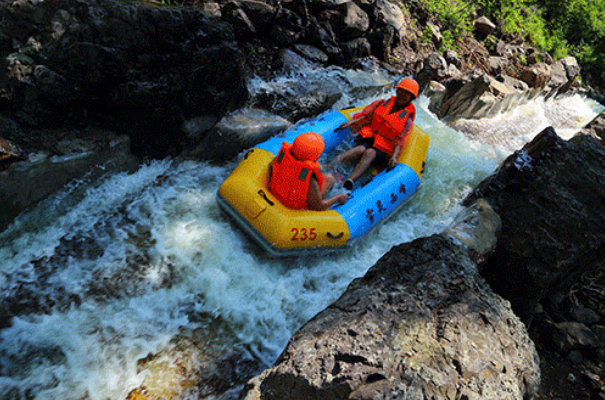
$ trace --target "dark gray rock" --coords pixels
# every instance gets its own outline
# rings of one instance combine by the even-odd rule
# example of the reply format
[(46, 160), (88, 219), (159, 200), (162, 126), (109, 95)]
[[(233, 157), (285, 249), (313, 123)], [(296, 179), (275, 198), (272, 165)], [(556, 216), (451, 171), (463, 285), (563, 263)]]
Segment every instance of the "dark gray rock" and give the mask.
[(320, 50), (313, 46), (300, 44), (294, 46), (295, 50), (301, 54), (301, 55), (310, 60), (317, 63), (324, 64), (328, 62), (328, 57), (326, 53)]
[(491, 84), (491, 79), (486, 75), (482, 75), (473, 79), (464, 85), (451, 96), (444, 98), (439, 110), (440, 117), (458, 117), (469, 118), (476, 114), (485, 115), (491, 108), (495, 102), (492, 96), (486, 97), (488, 93), (488, 89)]
[(576, 322), (562, 322), (554, 325), (553, 336), (553, 344), (562, 352), (569, 352), (575, 350), (584, 350), (588, 349), (592, 350), (596, 350), (597, 346), (597, 336), (584, 324)]
[(475, 264), (467, 257), (466, 249), (445, 236), (437, 235), (397, 246), (383, 257), (361, 278), (355, 280), (341, 297), (295, 333), (274, 366), (249, 382), (241, 397), (246, 400), (259, 399), (428, 399), (487, 398), (510, 399), (530, 398), (537, 391), (540, 380), (538, 355), (523, 326), (504, 301), (493, 293), (477, 273)]
[(603, 112), (596, 117), (579, 132), (579, 134), (588, 135), (592, 136), (600, 140), (600, 141), (605, 147), (605, 112)]
[(178, 150), (182, 122), (190, 118), (211, 115), (221, 118), (227, 112), (243, 105), (247, 97), (242, 64), (230, 25), (206, 16), (203, 11), (191, 8), (176, 9), (148, 6), (132, 2), (91, 0), (86, 2), (74, 0), (59, 0), (51, 2), (5, 2), (0, 9), (0, 43), (6, 43), (0, 49), (0, 79), (3, 83), (3, 101), (5, 109), (21, 122), (44, 127), (94, 121), (112, 129), (130, 134), (134, 150), (150, 151), (152, 156), (160, 156), (172, 142)]
[(600, 322), (601, 318), (598, 313), (591, 309), (581, 304), (579, 304), (572, 308), (570, 314), (574, 321), (588, 325), (592, 325), (596, 324)]
[(265, 110), (253, 109), (244, 109), (239, 112), (235, 112), (224, 118), (205, 135), (198, 146), (185, 150), (180, 156), (190, 159), (202, 160), (219, 163), (232, 159), (242, 152), (284, 131), (292, 125), (289, 121)]
[[(139, 162), (130, 152), (130, 139), (125, 135), (117, 135), (113, 132), (92, 128), (77, 131), (59, 131), (54, 134), (61, 137), (53, 142), (52, 148), (34, 153), (29, 153), (26, 159), (13, 163), (0, 174), (0, 231), (4, 230), (21, 212), (37, 203), (75, 179), (85, 179), (92, 180), (110, 172), (132, 171), (139, 166)], [(49, 132), (43, 132), (42, 135), (50, 136)]]
[(552, 128), (547, 128), (532, 141), (506, 159), (496, 173), (479, 184), (463, 204), (469, 204), (480, 198), (485, 198), (502, 218), (502, 233), (495, 252), (483, 268), (482, 274), (499, 294), (511, 301), (513, 309), (524, 319), (529, 318), (536, 303), (551, 293), (567, 289), (579, 275), (593, 271), (601, 266), (605, 255), (605, 195), (605, 148), (593, 137), (585, 135), (577, 136), (567, 141), (560, 138)]

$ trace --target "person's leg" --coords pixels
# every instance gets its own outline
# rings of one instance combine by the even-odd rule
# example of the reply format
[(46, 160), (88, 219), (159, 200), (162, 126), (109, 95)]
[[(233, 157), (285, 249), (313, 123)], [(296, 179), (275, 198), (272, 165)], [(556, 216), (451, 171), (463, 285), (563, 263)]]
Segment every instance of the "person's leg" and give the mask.
[(335, 157), (334, 162), (337, 163), (344, 163), (357, 159), (359, 159), (363, 154), (366, 149), (366, 147), (362, 145), (361, 145), (354, 147)]
[(332, 174), (326, 173), (323, 174), (324, 180), (323, 187), (321, 191), (322, 200), (325, 196), (333, 186), (335, 182), (335, 178)]
[(377, 151), (373, 148), (369, 148), (364, 151), (358, 164), (357, 164), (349, 178), (354, 181), (360, 177), (367, 169), (375, 159), (377, 155)]

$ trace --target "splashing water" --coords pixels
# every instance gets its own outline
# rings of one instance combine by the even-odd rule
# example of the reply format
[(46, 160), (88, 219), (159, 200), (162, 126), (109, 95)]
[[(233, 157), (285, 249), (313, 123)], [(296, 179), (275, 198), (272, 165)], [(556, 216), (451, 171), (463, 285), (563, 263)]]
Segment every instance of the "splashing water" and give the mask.
[(602, 108), (597, 102), (589, 101), (578, 94), (560, 98), (556, 100), (546, 100), (540, 97), (495, 117), (475, 120), (459, 119), (452, 124), (457, 130), (467, 133), (472, 140), (487, 144), (507, 152), (511, 152), (522, 147), (527, 142), (532, 140), (535, 135), (551, 125), (562, 139), (570, 139), (582, 127), (589, 123)]
[[(219, 167), (192, 161), (159, 161), (145, 165), (133, 174), (114, 174), (90, 183), (75, 183), (20, 217), (0, 237), (0, 311), (9, 310), (16, 315), (0, 332), (0, 399), (26, 398), (47, 399), (125, 399), (129, 391), (141, 384), (144, 377), (137, 369), (138, 360), (169, 347), (170, 340), (184, 329), (204, 329), (218, 348), (227, 349), (241, 345), (262, 369), (272, 364), (294, 331), (338, 297), (353, 279), (360, 276), (394, 245), (442, 231), (460, 210), (460, 200), (505, 158), (550, 124), (566, 138), (590, 121), (603, 107), (577, 95), (559, 100), (537, 100), (491, 119), (455, 121), (453, 130), (428, 113), (428, 98), (418, 98), (416, 123), (432, 138), (425, 173), (419, 192), (395, 215), (359, 242), (357, 247), (319, 259), (308, 257), (279, 260), (267, 258), (219, 212), (214, 194), (235, 165), (235, 160)], [(343, 108), (355, 101), (362, 105), (385, 95), (377, 92), (359, 99), (354, 88), (387, 80), (385, 75), (330, 69), (321, 76), (308, 73), (305, 79), (319, 85), (324, 78), (346, 93), (334, 108)], [(283, 83), (252, 81), (253, 88)]]

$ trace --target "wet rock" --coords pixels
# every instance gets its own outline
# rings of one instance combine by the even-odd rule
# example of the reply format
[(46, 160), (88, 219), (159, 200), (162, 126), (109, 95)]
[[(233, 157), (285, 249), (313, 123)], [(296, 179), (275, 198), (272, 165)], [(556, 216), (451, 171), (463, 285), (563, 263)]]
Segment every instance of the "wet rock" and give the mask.
[[(140, 386), (132, 390), (128, 395), (127, 400), (186, 399), (198, 399), (215, 398), (229, 392), (231, 388), (244, 380), (257, 367), (257, 361), (252, 360), (240, 346), (235, 345), (231, 348), (218, 346), (203, 328), (192, 331), (184, 331), (173, 339), (169, 348), (155, 354), (151, 354), (138, 362), (138, 372), (145, 376)], [(213, 322), (211, 317), (204, 317), (207, 322), (213, 324), (216, 329), (220, 329), (220, 321)], [(225, 342), (229, 341), (228, 337), (224, 337)]]
[(596, 117), (579, 132), (579, 134), (591, 135), (591, 136), (595, 137), (600, 140), (601, 144), (605, 145), (605, 112), (603, 112)]
[(600, 322), (601, 316), (593, 310), (582, 305), (583, 304), (578, 304), (577, 306), (573, 307), (570, 314), (574, 319), (577, 322), (583, 323), (588, 325), (592, 325)]
[(447, 72), (443, 63), (439, 64), (429, 58), (425, 62), (425, 68), (418, 76), (422, 81), (428, 76), (445, 83), (448, 89), (445, 96), (440, 100), (431, 99), (430, 108), (437, 110), (440, 117), (445, 119), (466, 118), (481, 118), (493, 116), (525, 103), (538, 96), (551, 97), (568, 91), (572, 83), (563, 72), (565, 68), (561, 65), (555, 70), (561, 72), (557, 75), (553, 75), (553, 70), (547, 63), (540, 63), (525, 67), (519, 74), (517, 78), (502, 73), (508, 62), (503, 57), (490, 56), (487, 69), (496, 77), (474, 71), (462, 77), (455, 73)]
[(482, 181), (465, 200), (463, 204), (470, 204), (479, 198), (485, 198), (502, 219), (502, 233), (494, 253), (483, 268), (482, 273), (497, 292), (511, 302), (513, 308), (523, 319), (530, 318), (534, 305), (551, 293), (567, 289), (582, 274), (592, 272), (601, 265), (605, 252), (605, 246), (602, 239), (605, 235), (605, 187), (601, 184), (605, 179), (603, 164), (605, 149), (595, 138), (585, 135), (577, 136), (567, 141), (560, 138), (552, 128), (547, 128), (529, 143), (506, 159), (495, 174)]
[(509, 65), (522, 54), (525, 58), (525, 49), (499, 41), (495, 54), (486, 55), (483, 63), (477, 62), (483, 71), (479, 73), (479, 67), (461, 77), (460, 71), (452, 65), (443, 60), (439, 53), (433, 53), (424, 60), (423, 69), (417, 75), (417, 79), (424, 84), (433, 79), (444, 84), (447, 88), (445, 95), (436, 99), (431, 99), (430, 109), (435, 111), (443, 119), (467, 118), (465, 119), (490, 117), (509, 110), (513, 107), (521, 105), (538, 96), (547, 98), (567, 93), (572, 89), (579, 70), (576, 60), (572, 57), (557, 61), (556, 63), (538, 62), (523, 66), (515, 77), (506, 75)]
[[(312, 82), (304, 80), (293, 80), (279, 85), (265, 88), (254, 94), (250, 104), (255, 108), (259, 108), (280, 116), (290, 121), (298, 121), (302, 119), (316, 116), (329, 109), (342, 97), (342, 93), (337, 86), (326, 80), (320, 84), (314, 81)], [(297, 56), (289, 59), (294, 62), (298, 61), (305, 62), (301, 57)], [(289, 52), (288, 54), (292, 55), (295, 53)]]
[(365, 38), (358, 38), (342, 44), (343, 54), (349, 59), (357, 59), (367, 57), (371, 55), (371, 45), (369, 41)]
[(466, 249), (444, 236), (437, 235), (397, 246), (384, 256), (363, 277), (353, 281), (344, 294), (295, 333), (274, 366), (248, 382), (241, 399), (310, 399), (319, 398), (342, 399), (411, 398), (488, 398), (509, 399), (530, 398), (538, 389), (540, 377), (537, 353), (523, 326), (504, 301), (494, 294), (477, 273), (475, 264), (467, 257)]
[(553, 342), (561, 352), (568, 352), (573, 350), (588, 349), (596, 349), (597, 345), (597, 337), (587, 326), (581, 323), (573, 322), (562, 322), (554, 325), (553, 336)]
[(431, 80), (422, 90), (422, 93), (426, 96), (431, 99), (429, 104), (429, 108), (433, 113), (437, 113), (438, 106), (442, 103), (445, 96), (447, 88), (442, 84), (436, 81)]
[(327, 55), (322, 51), (313, 46), (300, 44), (294, 46), (295, 50), (303, 56), (311, 61), (323, 64), (327, 63), (329, 59)]
[(494, 102), (491, 97), (487, 98), (485, 95), (491, 83), (490, 77), (486, 75), (482, 75), (465, 84), (454, 94), (445, 98), (439, 108), (439, 114), (441, 117), (454, 116), (466, 118), (470, 118), (474, 115), (486, 115)]
[(497, 240), (500, 233), (501, 225), (500, 217), (494, 211), (485, 200), (479, 199), (456, 216), (453, 222), (443, 233), (452, 236), (458, 240), (471, 250), (471, 253), (477, 256), (476, 262), (482, 261), (492, 253), (496, 246)]
[(302, 69), (309, 68), (314, 66), (318, 67), (320, 66), (299, 55), (293, 51), (288, 49), (283, 49), (278, 52), (276, 61), (274, 65), (285, 75), (293, 74)]
[(77, 179), (94, 179), (109, 172), (132, 171), (140, 164), (130, 152), (130, 139), (124, 135), (120, 135), (101, 129), (89, 128), (84, 130), (68, 131), (60, 130), (52, 134), (47, 131), (38, 133), (49, 137), (58, 137), (50, 143), (53, 145), (47, 150), (29, 153), (28, 158), (11, 164), (8, 168), (0, 172), (0, 208), (2, 212), (0, 216), (0, 231), (4, 229), (23, 211), (44, 199), (70, 182)]
[(3, 88), (4, 109), (20, 122), (42, 127), (71, 125), (93, 120), (104, 127), (130, 135), (133, 149), (142, 155), (163, 156), (168, 150), (177, 151), (182, 134), (181, 127), (185, 119), (214, 114), (219, 119), (229, 111), (243, 105), (247, 97), (242, 64), (230, 25), (208, 17), (199, 8), (172, 9), (127, 2), (60, 0), (51, 2), (14, 2), (0, 8), (0, 42), (12, 44), (1, 48), (0, 58), (5, 60), (0, 71)]
[(233, 159), (243, 151), (256, 145), (285, 130), (292, 125), (288, 120), (266, 111), (252, 108), (233, 113), (221, 120), (203, 139), (198, 146), (189, 149), (182, 153), (183, 158), (202, 160), (218, 163)]
[(10, 141), (1, 137), (0, 138), (0, 170), (5, 169), (9, 165), (14, 162), (23, 159), (25, 155), (21, 149), (16, 145)]

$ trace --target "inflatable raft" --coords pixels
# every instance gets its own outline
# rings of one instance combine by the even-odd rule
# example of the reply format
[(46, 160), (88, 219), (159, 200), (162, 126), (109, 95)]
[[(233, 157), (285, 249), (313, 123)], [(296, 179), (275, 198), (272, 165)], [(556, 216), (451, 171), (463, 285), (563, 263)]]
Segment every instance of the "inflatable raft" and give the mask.
[(376, 172), (363, 184), (353, 189), (347, 202), (325, 211), (295, 210), (289, 209), (279, 202), (267, 188), (270, 164), (281, 148), (283, 140), (291, 144), (299, 134), (311, 131), (320, 134), (325, 140), (324, 156), (345, 140), (352, 140), (350, 129), (336, 130), (339, 126), (363, 108), (354, 108), (345, 110), (326, 112), (315, 119), (301, 124), (256, 146), (247, 152), (241, 161), (221, 186), (217, 194), (217, 201), (221, 209), (227, 214), (262, 247), (273, 256), (288, 256), (335, 250), (350, 246), (391, 214), (417, 191), (422, 177), (430, 140), (427, 134), (415, 125), (398, 157), (399, 162), (393, 169)]

